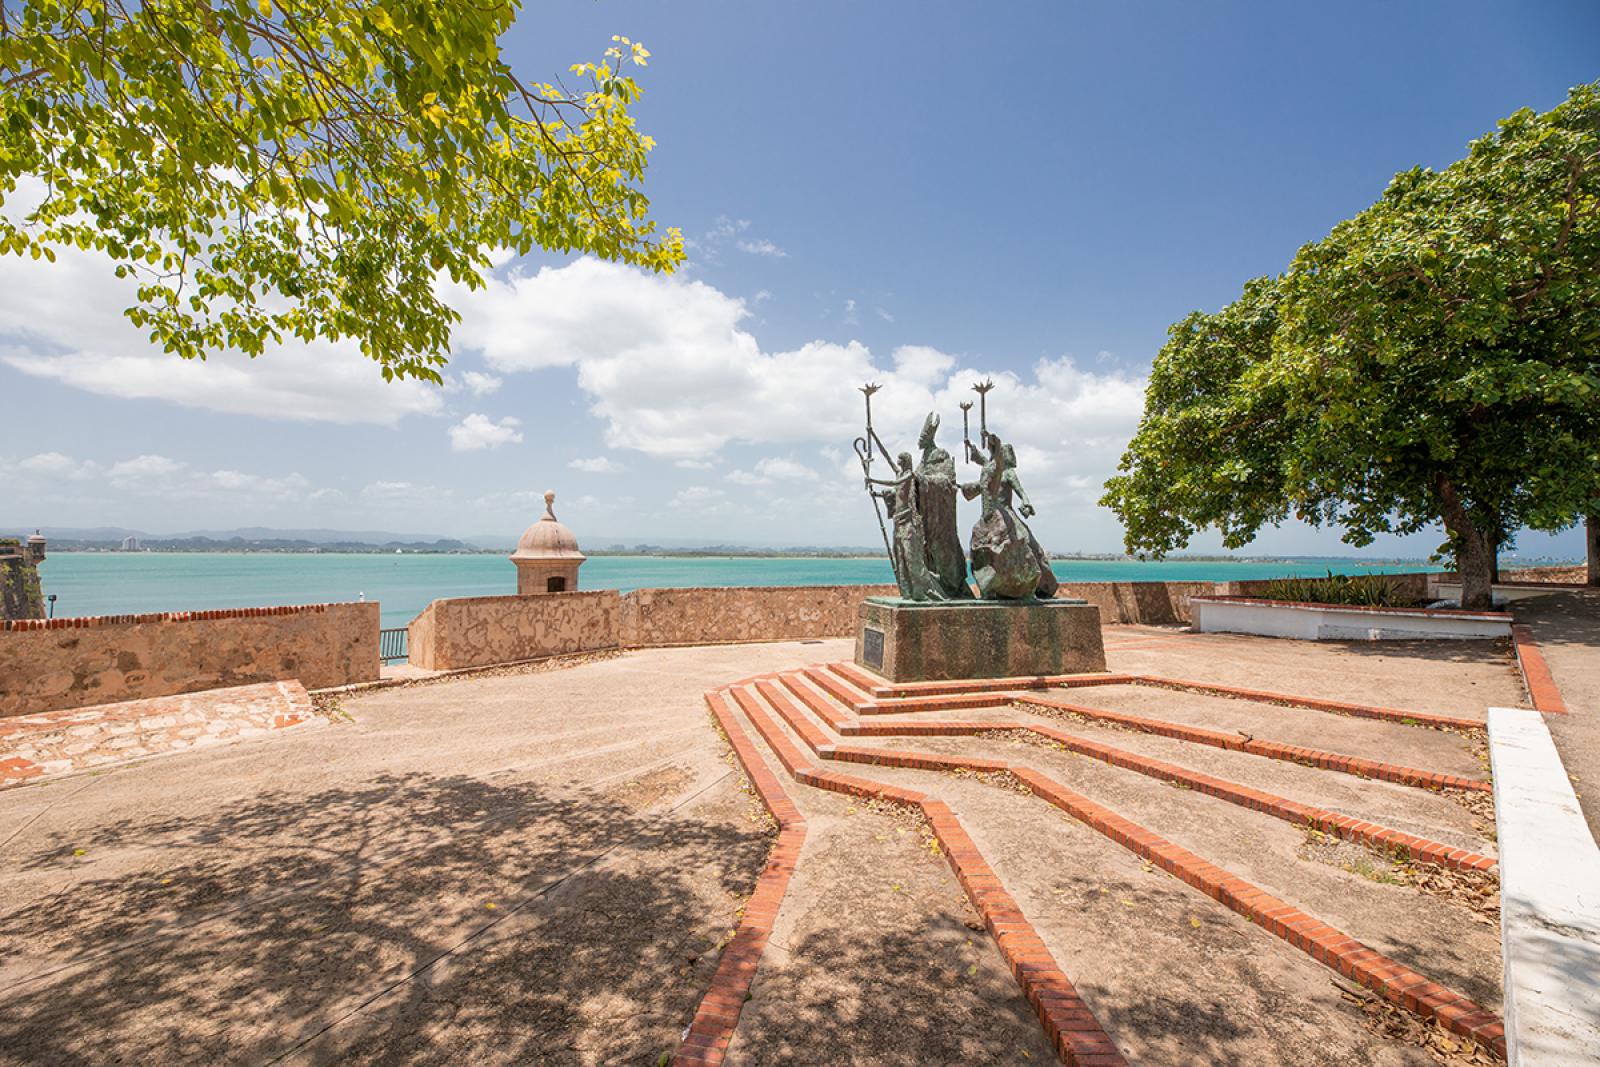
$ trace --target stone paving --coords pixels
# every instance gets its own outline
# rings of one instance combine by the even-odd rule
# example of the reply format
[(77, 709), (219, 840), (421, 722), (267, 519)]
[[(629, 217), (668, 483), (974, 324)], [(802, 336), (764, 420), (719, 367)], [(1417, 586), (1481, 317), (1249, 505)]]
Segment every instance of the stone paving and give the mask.
[(1431, 646), (1314, 645), (1148, 627), (1106, 627), (1113, 686), (1032, 679), (995, 692), (886, 692), (846, 665), (848, 641), (649, 650), (525, 674), (440, 680), (342, 697), (323, 725), (0, 790), (0, 1062), (222, 1062), (873, 1063), (1353, 1063), (1491, 1063), (1498, 1049), (1499, 969), (1492, 810), (1484, 807), (1481, 726), (1485, 707), (1527, 702), (1510, 649), (1484, 642)]
[(0, 719), (0, 788), (44, 778), (92, 770), (134, 760), (267, 736), (271, 732), (321, 723), (303, 686), (297, 681), (281, 681), (100, 705)]

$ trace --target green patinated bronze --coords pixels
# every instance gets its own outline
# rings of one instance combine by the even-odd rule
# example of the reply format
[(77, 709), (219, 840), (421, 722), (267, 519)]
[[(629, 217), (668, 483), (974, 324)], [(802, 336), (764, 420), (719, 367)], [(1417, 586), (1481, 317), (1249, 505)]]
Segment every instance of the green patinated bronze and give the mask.
[[(958, 491), (966, 499), (982, 498), (982, 513), (971, 534), (971, 577), (984, 601), (1023, 601), (1054, 596), (1059, 584), (1038, 541), (1025, 521), (1035, 512), (1017, 473), (1015, 451), (986, 428), (986, 395), (993, 383), (986, 382), (974, 387), (980, 398), (980, 448), (965, 440), (967, 459), (982, 466), (975, 482), (959, 482), (952, 456), (935, 443), (940, 418), (933, 412), (926, 417), (919, 440), (922, 461), (914, 467), (910, 453), (898, 455), (892, 478), (873, 478), (870, 473), (874, 443), (886, 458), (888, 454), (872, 427), (870, 401), (878, 386), (863, 387), (868, 402), (866, 435), (855, 442), (868, 490), (886, 504), (894, 533), (884, 533), (902, 600), (915, 603), (973, 600), (973, 593), (957, 526), (956, 501)], [(971, 403), (963, 403), (964, 426)]]

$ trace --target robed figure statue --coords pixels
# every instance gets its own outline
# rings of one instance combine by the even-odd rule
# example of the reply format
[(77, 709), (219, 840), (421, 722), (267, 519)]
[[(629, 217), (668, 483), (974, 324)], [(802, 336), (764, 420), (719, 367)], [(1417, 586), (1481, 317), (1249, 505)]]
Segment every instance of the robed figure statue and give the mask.
[[(1048, 556), (1024, 520), (1033, 516), (1035, 512), (1018, 476), (1016, 458), (1013, 446), (1007, 443), (1003, 447), (1006, 468), (1004, 473), (1001, 495), (1002, 506), (1013, 511), (1013, 518), (1025, 537), (1040, 567), (1040, 578), (1036, 591), (1037, 597), (1047, 599), (1053, 597), (1059, 587), (1059, 581), (1052, 568)], [(1020, 509), (1013, 508), (1014, 499), (1021, 501)]]
[(957, 497), (958, 485), (955, 462), (949, 453), (934, 442), (940, 422), (937, 414), (931, 413), (926, 418), (919, 440), (921, 460), (916, 470), (918, 501), (926, 552), (926, 564), (934, 582), (947, 599), (971, 599), (973, 594), (967, 580), (967, 566), (957, 522)]
[(892, 480), (868, 478), (869, 483), (889, 487), (875, 493), (887, 503), (893, 526), (893, 564), (901, 596), (911, 601), (931, 601), (948, 599), (928, 567), (927, 550), (922, 511), (919, 505), (919, 488), (910, 453), (901, 453), (898, 459), (896, 477)]
[(960, 487), (965, 498), (982, 497), (982, 513), (971, 534), (971, 568), (981, 597), (985, 599), (1024, 599), (1036, 596), (1041, 580), (1041, 565), (1030, 533), (1009, 504), (1012, 494), (1021, 487), (1015, 478), (1009, 487), (1006, 476), (1009, 469), (1007, 449), (996, 435), (986, 432), (982, 436), (982, 448), (974, 448), (974, 458), (983, 465), (978, 480)]

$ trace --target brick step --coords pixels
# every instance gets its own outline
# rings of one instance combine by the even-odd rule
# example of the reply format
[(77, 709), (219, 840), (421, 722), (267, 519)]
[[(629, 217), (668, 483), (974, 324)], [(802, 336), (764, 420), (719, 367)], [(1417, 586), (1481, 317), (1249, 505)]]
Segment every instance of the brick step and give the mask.
[(848, 795), (880, 799), (916, 808), (922, 813), (966, 894), (981, 917), (1064, 1064), (1080, 1067), (1116, 1067), (1127, 1062), (1095, 1017), (947, 805), (923, 793), (884, 785), (870, 780), (818, 769), (768, 713), (757, 693), (782, 693), (768, 678), (730, 689), (729, 695), (794, 779), (810, 786)]
[[(1354, 840), (1386, 852), (1401, 851), (1412, 861), (1457, 869), (1493, 872), (1497, 869), (1497, 859), (1382, 825), (1276, 795), (1248, 786), (1035, 723), (955, 723), (905, 724), (910, 736), (957, 736), (1025, 730), (1079, 754), (1162, 781), (1178, 783), (1200, 792), (1299, 826), (1308, 826), (1342, 839)], [(820, 695), (799, 683), (792, 672), (777, 676), (789, 693), (778, 691), (771, 681), (758, 683), (756, 688), (812, 749), (827, 758), (871, 763), (878, 749), (841, 747), (802, 712), (789, 695), (798, 696), (808, 711), (822, 719), (834, 732), (845, 736), (862, 734), (859, 724), (844, 720)], [(871, 724), (871, 736), (902, 736), (893, 729), (897, 724)], [(940, 760), (939, 765), (923, 765), (923, 769), (952, 769), (942, 757), (927, 757)], [(971, 769), (1004, 769), (977, 765), (986, 762), (969, 760), (961, 765)], [(895, 755), (906, 758), (921, 755), (900, 752)]]
[(1033, 693), (1018, 692), (1009, 695), (1014, 703), (1066, 712), (1099, 722), (1106, 722), (1143, 732), (1349, 774), (1359, 777), (1374, 778), (1420, 788), (1492, 792), (1492, 782), (1386, 763), (1370, 759), (1264, 740), (1232, 733), (1077, 705)]
[[(1504, 1029), (1500, 1018), (1464, 996), (1430, 980), (1271, 894), (1074, 792), (1048, 776), (1007, 761), (836, 745), (799, 705), (769, 681), (753, 686), (818, 757), (914, 770), (1008, 772), (1029, 788), (1033, 793), (1250, 920), (1316, 960), (1384, 996), (1388, 1000), (1476, 1042), (1504, 1058)], [(867, 779), (849, 779), (850, 791), (863, 795), (926, 797)], [(752, 720), (763, 713), (750, 688), (738, 690), (734, 695)], [(784, 737), (798, 766), (806, 757)]]

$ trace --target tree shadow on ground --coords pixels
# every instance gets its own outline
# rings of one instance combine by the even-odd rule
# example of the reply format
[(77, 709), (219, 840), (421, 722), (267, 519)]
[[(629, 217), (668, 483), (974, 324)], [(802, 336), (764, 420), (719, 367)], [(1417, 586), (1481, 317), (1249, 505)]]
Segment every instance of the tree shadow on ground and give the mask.
[(771, 1065), (857, 1064), (890, 1067), (955, 1064), (1008, 1064), (1051, 1062), (1044, 1034), (1011, 974), (995, 961), (987, 933), (975, 932), (948, 914), (921, 917), (915, 926), (863, 937), (832, 927), (812, 933), (791, 946), (786, 966), (765, 969), (757, 978), (757, 1003), (747, 1004), (734, 1057), (741, 1063)]
[(414, 1062), (531, 1060), (552, 1063), (653, 1062), (676, 1042), (714, 968), (718, 946), (760, 868), (771, 838), (744, 817), (747, 799), (730, 785), (670, 816), (640, 812), (605, 795), (556, 795), (536, 785), (409, 774), (378, 776), (356, 787), (257, 796), (196, 819), (126, 817), (18, 858), (24, 869), (81, 864), (72, 852), (121, 848), (151, 855), (139, 869), (75, 881), (53, 896), (0, 915), (0, 956), (37, 958), (41, 965), (0, 992), (0, 1063), (267, 1062), (311, 1040), (298, 1058)]
[(1358, 640), (1319, 640), (1318, 645), (1359, 656), (1396, 660), (1407, 659), (1439, 663), (1480, 663), (1513, 667), (1515, 662), (1509, 640), (1504, 638), (1491, 639), (1411, 639), (1366, 641)]
[(1513, 609), (1518, 621), (1537, 624), (1539, 644), (1547, 646), (1570, 646), (1593, 650), (1600, 656), (1600, 590), (1590, 591), (1561, 591), (1516, 602)]

